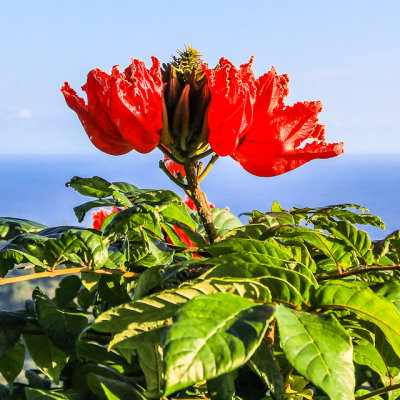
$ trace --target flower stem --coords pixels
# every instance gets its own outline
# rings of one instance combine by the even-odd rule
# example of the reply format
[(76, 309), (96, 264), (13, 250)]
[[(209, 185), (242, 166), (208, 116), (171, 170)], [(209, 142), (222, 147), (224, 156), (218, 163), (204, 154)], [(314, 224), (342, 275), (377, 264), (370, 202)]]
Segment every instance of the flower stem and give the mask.
[(93, 270), (85, 266), (83, 267), (72, 268), (66, 269), (52, 270), (36, 273), (7, 278), (0, 278), (0, 286), (2, 285), (24, 281), (48, 277), (53, 277), (61, 275), (73, 274), (78, 273), (94, 273), (112, 275), (118, 275), (123, 276), (129, 278), (133, 278), (138, 279), (140, 274), (128, 271), (117, 270), (111, 269), (103, 269)]
[(219, 157), (217, 154), (214, 154), (204, 170), (199, 174), (198, 181), (201, 182), (206, 176), (212, 167)]
[(197, 161), (190, 159), (185, 161), (184, 168), (185, 168), (187, 183), (188, 190), (187, 191), (189, 196), (193, 201), (197, 209), (199, 215), (203, 223), (209, 242), (213, 243), (218, 236), (214, 225), (210, 207), (205, 193), (200, 189), (199, 181), (197, 173)]
[(366, 399), (391, 391), (395, 390), (400, 388), (400, 384), (395, 384), (397, 385), (388, 386), (375, 390), (363, 395), (355, 397), (355, 400), (362, 400)]
[(188, 186), (186, 185), (180, 180), (171, 173), (165, 165), (163, 161), (161, 159), (159, 162), (159, 166), (162, 170), (169, 178), (171, 180), (177, 185), (186, 191), (188, 190)]

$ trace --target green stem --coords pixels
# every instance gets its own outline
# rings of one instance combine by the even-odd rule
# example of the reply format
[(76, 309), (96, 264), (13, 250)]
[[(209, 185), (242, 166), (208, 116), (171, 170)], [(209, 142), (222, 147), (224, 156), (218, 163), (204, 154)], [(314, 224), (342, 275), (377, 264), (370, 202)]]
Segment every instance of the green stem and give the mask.
[(178, 160), (172, 153), (163, 146), (162, 145), (158, 145), (159, 150), (163, 152), (168, 158), (177, 163), (183, 165), (183, 161)]
[(177, 185), (186, 191), (188, 190), (188, 186), (186, 185), (171, 173), (165, 165), (163, 161), (161, 159), (159, 162), (159, 166), (162, 170), (169, 178), (171, 180)]
[(208, 156), (209, 155), (213, 153), (213, 151), (211, 148), (199, 154), (192, 157), (192, 160), (196, 160), (195, 161), (203, 158)]
[(364, 395), (355, 397), (355, 400), (363, 400), (379, 395), (383, 393), (387, 393), (387, 392), (395, 390), (400, 388), (400, 384), (396, 384), (396, 385), (387, 386), (370, 392)]
[(204, 170), (201, 172), (198, 178), (198, 181), (201, 182), (206, 176), (212, 167), (219, 157), (217, 154), (214, 154)]
[(197, 164), (195, 160), (189, 159), (184, 164), (186, 174), (187, 186), (187, 192), (189, 196), (193, 201), (197, 209), (197, 211), (202, 221), (208, 238), (210, 243), (212, 243), (217, 239), (218, 235), (215, 228), (213, 219), (211, 213), (211, 209), (208, 202), (206, 195), (200, 188), (199, 182), (197, 174)]

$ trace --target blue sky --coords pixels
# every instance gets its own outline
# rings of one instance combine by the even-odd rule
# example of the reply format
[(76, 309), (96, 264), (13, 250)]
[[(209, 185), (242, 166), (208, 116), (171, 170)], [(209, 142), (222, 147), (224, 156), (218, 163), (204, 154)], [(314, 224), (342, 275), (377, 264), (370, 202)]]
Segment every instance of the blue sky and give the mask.
[(154, 0), (150, 2), (136, 1), (71, 0), (67, 1), (42, 0), (37, 2), (21, 0), (13, 2), (2, 2), (0, 17), (0, 39), (2, 58), (0, 65), (0, 154), (24, 153), (45, 154), (51, 153), (94, 154), (99, 151), (91, 145), (76, 116), (66, 105), (59, 90), (66, 79), (79, 93), (89, 70), (98, 67), (108, 72), (115, 63), (125, 67), (133, 56), (148, 62), (153, 54), (163, 62), (169, 61), (177, 48), (190, 43), (199, 48), (205, 61), (214, 66), (222, 55), (238, 64), (247, 62), (251, 55), (255, 55), (254, 69), (257, 77), (274, 65), (279, 73), (288, 73), (290, 77), (290, 93), (287, 104), (302, 100), (322, 100), (324, 108), (319, 121), (327, 126), (327, 140), (332, 141), (344, 141), (346, 153), (396, 153), (400, 151), (399, 129), (400, 125), (400, 54), (399, 50), (400, 2), (396, 0), (338, 0), (332, 1), (310, 0), (260, 0), (247, 2), (231, 0), (191, 2)]

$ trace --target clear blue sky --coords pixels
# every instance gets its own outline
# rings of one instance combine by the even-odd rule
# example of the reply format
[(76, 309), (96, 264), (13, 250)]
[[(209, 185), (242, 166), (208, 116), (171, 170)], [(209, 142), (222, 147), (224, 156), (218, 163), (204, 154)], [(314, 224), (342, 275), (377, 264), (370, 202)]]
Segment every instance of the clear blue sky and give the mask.
[(20, 0), (2, 2), (0, 14), (0, 42), (1, 46), (0, 81), (0, 153), (88, 153), (95, 154), (98, 150), (91, 145), (76, 116), (65, 104), (60, 88), (67, 79), (78, 92), (86, 80), (87, 72), (96, 66), (108, 72), (115, 63), (125, 67), (133, 56), (149, 62), (151, 54), (167, 62), (178, 48), (190, 43), (199, 48), (205, 61), (213, 66), (221, 56), (226, 56), (237, 64), (247, 62), (251, 55), (256, 55), (254, 67), (257, 77), (274, 65), (279, 73), (288, 73), (291, 78), (289, 104), (301, 100), (322, 100), (324, 107), (320, 121), (327, 126), (328, 141), (345, 141), (345, 152), (380, 153), (400, 151), (400, 79), (400, 2), (396, 0), (341, 0), (323, 1), (319, 0), (195, 1), (151, 1), (57, 0)]

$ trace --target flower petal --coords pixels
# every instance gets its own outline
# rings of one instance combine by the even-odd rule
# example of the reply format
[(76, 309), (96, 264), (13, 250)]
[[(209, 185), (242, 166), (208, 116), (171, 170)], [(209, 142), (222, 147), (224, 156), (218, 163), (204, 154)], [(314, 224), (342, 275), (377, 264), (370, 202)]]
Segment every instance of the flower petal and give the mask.
[(131, 66), (127, 68), (124, 73), (120, 73), (117, 67), (113, 67), (111, 81), (110, 114), (111, 119), (125, 139), (132, 144), (135, 150), (142, 153), (147, 153), (153, 150), (160, 142), (160, 132), (162, 128), (162, 106), (163, 86), (159, 61), (153, 56), (153, 66), (150, 71), (146, 69), (144, 62), (137, 60), (132, 60)]
[(251, 123), (253, 114), (253, 106), (256, 88), (255, 83), (255, 79), (251, 68), (252, 64), (252, 58), (248, 63), (241, 66), (239, 70), (227, 59), (221, 58), (219, 64), (215, 70), (212, 70), (203, 65), (203, 70), (206, 74), (211, 94), (211, 100), (209, 108), (208, 117), (209, 133), (208, 140), (212, 149), (221, 156), (229, 155), (233, 153)]
[(97, 79), (99, 75), (95, 69), (88, 74), (88, 82), (84, 87), (88, 95), (88, 100), (89, 106), (85, 106), (85, 101), (77, 95), (77, 94), (66, 81), (61, 90), (69, 107), (76, 112), (89, 138), (95, 146), (104, 152), (113, 155), (120, 155), (125, 154), (132, 150), (132, 145), (123, 138), (110, 120), (106, 112), (107, 102), (103, 96), (101, 100), (94, 95), (102, 85)]

